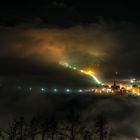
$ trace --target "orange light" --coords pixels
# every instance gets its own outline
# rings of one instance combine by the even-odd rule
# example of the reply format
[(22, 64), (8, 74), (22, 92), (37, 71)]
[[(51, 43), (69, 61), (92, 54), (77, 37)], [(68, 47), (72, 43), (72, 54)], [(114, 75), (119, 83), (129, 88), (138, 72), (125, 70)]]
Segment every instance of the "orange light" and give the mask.
[(87, 74), (92, 75), (93, 73), (90, 69), (87, 73)]
[(95, 73), (91, 70), (87, 70), (86, 72), (85, 70), (85, 74), (92, 75)]
[(82, 73), (85, 71), (81, 70), (79, 71)]

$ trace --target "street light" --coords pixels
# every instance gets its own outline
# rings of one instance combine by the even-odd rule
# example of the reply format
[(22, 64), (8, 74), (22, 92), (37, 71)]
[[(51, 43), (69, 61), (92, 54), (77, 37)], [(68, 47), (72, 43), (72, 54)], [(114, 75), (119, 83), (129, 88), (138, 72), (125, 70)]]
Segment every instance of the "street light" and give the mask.
[(41, 91), (44, 92), (46, 90), (43, 88), (41, 88)]
[(56, 92), (59, 90), (55, 89), (52, 91)]
[(79, 89), (78, 92), (83, 92), (83, 90), (81, 89)]
[(29, 90), (32, 91), (32, 88), (30, 86)]
[(66, 92), (70, 92), (70, 89), (66, 89)]

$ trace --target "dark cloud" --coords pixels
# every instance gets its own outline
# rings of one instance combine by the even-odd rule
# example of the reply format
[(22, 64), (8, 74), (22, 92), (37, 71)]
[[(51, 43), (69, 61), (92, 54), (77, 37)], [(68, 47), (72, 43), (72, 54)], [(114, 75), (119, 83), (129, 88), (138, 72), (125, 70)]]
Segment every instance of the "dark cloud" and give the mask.
[(93, 24), (85, 26), (76, 26), (68, 28), (63, 29), (57, 28), (40, 28), (22, 27), (1, 27), (0, 38), (1, 49), (0, 53), (0, 57), (15, 58), (19, 59), (20, 58), (25, 58), (31, 60), (37, 60), (42, 63), (46, 64), (52, 62), (58, 63), (61, 61), (81, 65), (84, 63), (87, 65), (99, 63), (101, 67), (100, 67), (102, 71), (108, 75), (117, 71), (122, 75), (125, 74), (125, 76), (134, 75), (140, 75), (139, 72), (140, 67), (137, 65), (137, 61), (139, 58), (139, 38), (140, 30), (139, 25), (126, 22), (114, 23), (107, 23), (102, 21), (101, 23), (97, 24)]

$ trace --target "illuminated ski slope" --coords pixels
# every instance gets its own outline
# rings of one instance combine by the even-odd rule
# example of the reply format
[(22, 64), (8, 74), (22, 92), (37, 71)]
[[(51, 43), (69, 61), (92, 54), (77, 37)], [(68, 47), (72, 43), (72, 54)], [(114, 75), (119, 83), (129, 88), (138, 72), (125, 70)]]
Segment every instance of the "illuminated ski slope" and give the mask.
[(59, 64), (70, 69), (72, 69), (80, 72), (81, 73), (91, 76), (97, 84), (102, 84), (102, 82), (97, 78), (92, 70), (87, 70), (79, 69), (75, 66), (73, 66), (65, 62), (60, 62)]

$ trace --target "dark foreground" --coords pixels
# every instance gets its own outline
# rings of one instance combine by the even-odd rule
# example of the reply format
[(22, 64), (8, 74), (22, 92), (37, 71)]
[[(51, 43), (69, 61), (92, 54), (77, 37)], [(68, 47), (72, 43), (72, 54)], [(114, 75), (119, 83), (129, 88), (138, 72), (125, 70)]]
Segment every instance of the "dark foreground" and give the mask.
[[(7, 133), (13, 127), (17, 126), (17, 131), (21, 130), (23, 124), (24, 128), (28, 132), (20, 133), (21, 134), (12, 138), (15, 139), (37, 139), (46, 140), (47, 138), (54, 139), (69, 139), (73, 140), (82, 139), (86, 140), (93, 139), (102, 139), (102, 137), (105, 139), (131, 139), (138, 138), (140, 133), (140, 128), (139, 130), (140, 122), (140, 115), (139, 111), (140, 105), (140, 98), (138, 97), (109, 96), (97, 96), (89, 94), (49, 94), (47, 95), (35, 93), (31, 93), (29, 94), (21, 92), (7, 92), (0, 92), (0, 127)], [(25, 135), (22, 138), (21, 135)], [(9, 123), (11, 124), (9, 127)]]

